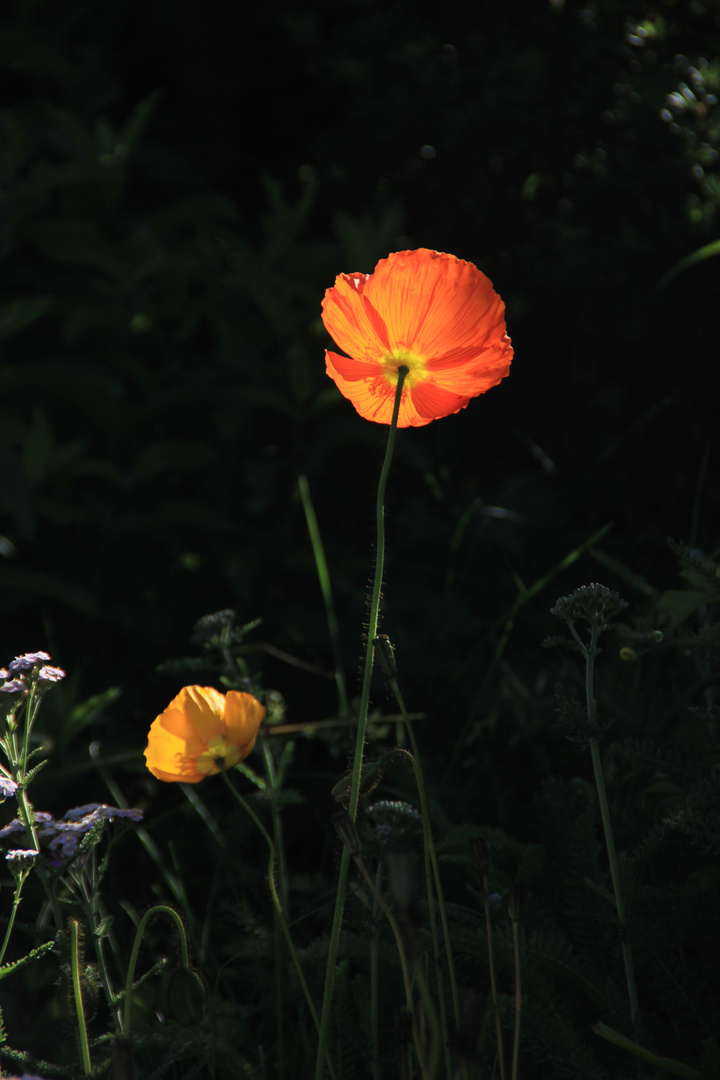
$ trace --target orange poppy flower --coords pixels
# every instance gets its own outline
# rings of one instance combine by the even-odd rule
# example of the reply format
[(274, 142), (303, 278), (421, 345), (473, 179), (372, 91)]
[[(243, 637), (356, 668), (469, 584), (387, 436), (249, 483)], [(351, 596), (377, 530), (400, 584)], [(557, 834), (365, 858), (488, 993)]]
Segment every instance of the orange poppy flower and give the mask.
[(251, 694), (234, 691), (223, 694), (212, 688), (193, 685), (184, 687), (165, 710), (151, 725), (145, 754), (147, 767), (159, 779), (170, 782), (197, 783), (205, 777), (232, 767), (245, 758), (253, 748), (265, 711), (264, 706)]
[(466, 407), (470, 399), (490, 389), (508, 375), (513, 353), (504, 318), (504, 305), (488, 278), (475, 266), (452, 255), (425, 249), (393, 253), (379, 262), (373, 274), (341, 274), (324, 296), (322, 316), (326, 329), (348, 356), (326, 350), (326, 372), (364, 418), (388, 425), (391, 421), (399, 366), (407, 366), (398, 419), (398, 427), (421, 426)]

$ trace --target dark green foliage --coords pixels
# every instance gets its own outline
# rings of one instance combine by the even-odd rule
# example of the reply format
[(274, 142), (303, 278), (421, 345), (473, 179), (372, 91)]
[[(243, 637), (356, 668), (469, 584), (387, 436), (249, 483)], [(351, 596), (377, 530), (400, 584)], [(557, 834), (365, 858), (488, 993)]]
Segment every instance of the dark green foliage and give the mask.
[[(717, 740), (719, 659), (717, 368), (719, 257), (683, 261), (716, 238), (720, 200), (720, 18), (713, 3), (537, 3), (422, 7), (404, 2), (280, 3), (237, 15), (219, 4), (188, 13), (166, 0), (41, 5), (15, 2), (0, 30), (0, 470), (0, 664), (26, 649), (46, 648), (69, 673), (42, 706), (32, 800), (55, 815), (96, 798), (144, 806), (146, 821), (103, 862), (103, 938), (122, 972), (138, 912), (165, 898), (185, 912), (197, 962), (211, 984), (209, 1019), (182, 1028), (169, 1019), (160, 961), (175, 949), (166, 928), (152, 926), (139, 959), (134, 1050), (139, 1076), (306, 1079), (314, 1065), (315, 1030), (271, 913), (266, 847), (218, 781), (182, 791), (151, 779), (140, 756), (149, 725), (185, 681), (245, 688), (262, 696), (274, 721), (298, 725), (337, 719), (333, 656), (296, 480), (308, 474), (335, 595), (350, 699), (356, 695), (374, 491), (385, 432), (358, 417), (324, 376), (320, 301), (339, 271), (368, 271), (391, 250), (428, 245), (477, 262), (503, 295), (516, 356), (509, 380), (458, 415), (400, 435), (388, 500), (388, 558), (380, 630), (389, 633), (423, 757), (461, 991), (488, 997), (469, 1057), (485, 1077), (497, 1068), (482, 890), (467, 844), (478, 835), (489, 843), (494, 948), (507, 1048), (513, 1028), (513, 948), (504, 904), (511, 882), (523, 882), (523, 1080), (653, 1078), (655, 1070), (591, 1034), (598, 1018), (649, 1048), (718, 1076), (720, 829)], [(283, 787), (273, 792), (257, 753), (237, 777), (266, 826), (280, 808), (292, 931), (314, 1001), (321, 1002), (338, 859), (331, 791), (348, 769), (353, 728), (340, 725), (267, 737)], [(29, 880), (3, 972), (4, 1069), (73, 1076), (74, 1035), (58, 1020), (57, 967), (46, 929), (31, 926), (42, 890)], [(359, 878), (351, 881), (331, 1041), (343, 1080), (368, 1077), (369, 941), (378, 934), (381, 1069), (398, 1074), (394, 1017), (405, 1005), (394, 940)], [(555, 599), (599, 577), (630, 603), (600, 643), (592, 721), (585, 710), (582, 656), (549, 613)], [(641, 1029), (631, 1032), (617, 924), (586, 738), (599, 737), (637, 967)], [(388, 755), (397, 727), (379, 724), (364, 804), (419, 805), (409, 767)], [(385, 853), (382, 811), (361, 812), (358, 828), (372, 874)], [(428, 907), (422, 898), (405, 930), (432, 970)], [(396, 711), (378, 671), (373, 694), (378, 715)], [(422, 864), (421, 832), (410, 821), (403, 835)], [(102, 1006), (90, 1035), (111, 1030)], [(544, 638), (572, 651), (541, 651)]]

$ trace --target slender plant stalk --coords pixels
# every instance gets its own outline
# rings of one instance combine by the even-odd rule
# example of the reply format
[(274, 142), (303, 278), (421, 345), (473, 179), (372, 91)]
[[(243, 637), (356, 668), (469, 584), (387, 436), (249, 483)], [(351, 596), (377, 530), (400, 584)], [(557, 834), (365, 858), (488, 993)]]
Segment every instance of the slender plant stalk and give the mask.
[[(277, 789), (277, 777), (273, 757), (265, 739), (261, 739), (261, 743), (267, 779), (271, 792), (270, 802), (275, 850), (278, 857), (279, 889), (280, 902), (287, 919), (289, 918), (287, 880), (282, 833), (282, 824), (278, 807), (274, 796)], [(281, 927), (277, 909), (273, 907), (275, 967), (275, 995), (279, 1080), (284, 1080), (285, 1072), (284, 1048), (285, 1044), (285, 1028), (283, 1014), (283, 984)]]
[[(16, 796), (18, 807), (18, 817), (22, 821), (26, 835), (35, 851), (41, 852), (32, 809), (28, 799), (24, 783), (27, 770), (28, 740), (37, 706), (31, 717), (30, 710), (31, 698), (25, 717), (25, 726), (22, 755), (19, 748), (16, 732), (10, 734), (6, 750), (15, 782), (19, 784)], [(37, 863), (36, 870), (43, 885), (57, 930), (63, 929), (63, 918), (51, 878), (41, 859)]]
[(360, 854), (353, 853), (353, 858), (360, 872), (388, 922), (394, 935), (400, 961), (406, 1000), (406, 1007), (412, 1020), (413, 1037), (423, 1080), (427, 1077), (423, 1050), (419, 1037), (406, 952), (399, 927), (391, 911), (375, 884)]
[(308, 478), (301, 474), (298, 479), (298, 488), (305, 516), (315, 561), (318, 578), (324, 602), (335, 667), (334, 675), (338, 694), (339, 713), (342, 718), (348, 717), (350, 713), (344, 674), (344, 667), (338, 622), (333, 597), (331, 581), (321, 536), (311, 496)]
[[(272, 839), (251, 807), (233, 784), (226, 771), (222, 771), (222, 776), (234, 797), (251, 819), (265, 840), (269, 850), (268, 880), (274, 907), (278, 917), (297, 975), (302, 990), (316, 1030), (320, 1033), (320, 1025), (316, 1009), (305, 978), (289, 929), (280, 900), (275, 878), (276, 872), (276, 855), (275, 846)], [(329, 1058), (326, 1063), (332, 1080), (336, 1080), (335, 1073)]]
[[(403, 384), (408, 368), (401, 364), (399, 368), (393, 412), (389, 430), (385, 456), (379, 481), (376, 506), (377, 530), (375, 571), (369, 616), (364, 677), (359, 712), (355, 754), (348, 811), (350, 819), (354, 822), (357, 812), (374, 655), (373, 641), (376, 636), (384, 560), (384, 507), (386, 486), (393, 454)], [(346, 894), (350, 854), (345, 846), (342, 851), (334, 915), (329, 944), (315, 1074), (315, 1080), (322, 1080), (328, 1054), (327, 1046), (335, 976), (335, 970)]]
[(392, 913), (366, 867), (361, 852), (361, 845), (355, 826), (344, 812), (339, 812), (334, 818), (335, 827), (369, 888), (376, 904), (381, 908), (393, 932), (400, 962), (406, 999), (406, 1007), (411, 1019), (413, 1039), (421, 1073), (423, 1080), (427, 1077), (423, 1039), (418, 1025), (405, 946), (399, 926)]
[(176, 924), (181, 951), (181, 959), (182, 965), (185, 969), (189, 969), (189, 954), (187, 945), (186, 930), (182, 919), (175, 909), (168, 905), (156, 905), (144, 913), (137, 927), (128, 966), (124, 998), (122, 1032), (125, 1039), (130, 1040), (132, 1025), (132, 991), (138, 957), (145, 928), (152, 917), (160, 913), (168, 915)]
[(516, 882), (511, 885), (508, 902), (513, 941), (515, 976), (515, 1015), (512, 1066), (512, 1080), (517, 1080), (519, 1063), (520, 1030), (521, 1026), (522, 994), (520, 959), (519, 932), (520, 914), (522, 903), (522, 885)]
[(103, 920), (100, 891), (100, 877), (97, 864), (97, 845), (93, 845), (84, 864), (80, 863), (70, 868), (69, 877), (74, 882), (84, 914), (86, 925), (90, 928), (97, 969), (102, 987), (118, 1035), (123, 1035), (122, 1011), (112, 985), (105, 954), (104, 935), (94, 932)]
[(481, 879), (488, 954), (488, 965), (496, 1028), (498, 1061), (501, 1080), (505, 1080), (505, 1065), (503, 1035), (496, 980), (493, 949), (492, 926), (489, 899), (489, 850), (483, 838), (477, 838), (472, 844), (473, 860)]
[(442, 1034), (428, 985), (428, 981), (423, 966), (422, 962), (417, 962), (412, 973), (419, 989), (420, 997), (425, 1011), (426, 1025), (431, 1032), (429, 1052), (426, 1056), (427, 1064), (427, 1075), (432, 1080), (437, 1076), (441, 1049)]
[(382, 862), (379, 862), (376, 873), (375, 888), (373, 895), (373, 906), (372, 913), (374, 928), (370, 944), (370, 1017), (372, 1048), (371, 1072), (374, 1080), (380, 1080), (379, 1063), (379, 997), (378, 993), (379, 973), (378, 967), (379, 927), (377, 920), (379, 905), (376, 894), (380, 893), (382, 882)]
[(79, 968), (79, 922), (73, 918), (69, 923), (70, 933), (71, 967), (74, 998), (84, 1073), (89, 1075), (92, 1067), (85, 1019), (81, 980)]
[[(633, 961), (614, 839), (605, 783), (597, 737), (590, 736), (588, 740), (591, 753), (593, 768), (611, 875), (618, 919), (621, 932), (621, 946), (630, 1005), (631, 1020), (633, 1029), (637, 1029), (639, 1018), (639, 1008)], [(593, 625), (590, 644), (586, 649), (580, 641), (586, 660), (586, 702), (588, 721), (592, 725), (595, 718), (594, 691), (594, 663), (597, 652), (598, 629)], [(580, 639), (571, 626), (577, 640)]]
[(619, 870), (599, 749), (597, 739), (591, 737), (589, 741), (596, 784), (612, 880), (618, 920), (621, 930), (621, 945), (630, 1005), (632, 1028), (637, 1029), (639, 1018), (639, 1008), (631, 947), (628, 935), (628, 930), (625, 910), (620, 881)]
[(25, 879), (25, 874), (16, 882), (11, 911), (3, 943), (0, 949), (0, 966), (2, 964), (4, 957), (11, 935), (18, 908), (20, 903), (23, 884)]
[[(440, 959), (440, 951), (434, 900), (433, 881), (437, 895), (453, 1003), (456, 1031), (460, 1024), (459, 996), (455, 974), (453, 954), (441, 881), (430, 821), (424, 778), (418, 747), (402, 694), (396, 678), (390, 676), (389, 683), (403, 716), (413, 753), (408, 755), (411, 759), (421, 806), (424, 843), (426, 889), (433, 947), (446, 1069), (448, 1078), (453, 1076), (444, 987)], [(465, 1064), (460, 1067), (466, 1075)]]

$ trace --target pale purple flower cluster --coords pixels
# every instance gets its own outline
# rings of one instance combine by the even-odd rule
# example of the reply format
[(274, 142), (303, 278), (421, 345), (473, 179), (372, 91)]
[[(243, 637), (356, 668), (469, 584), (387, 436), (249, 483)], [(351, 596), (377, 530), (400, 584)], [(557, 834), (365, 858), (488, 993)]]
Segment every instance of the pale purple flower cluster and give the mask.
[(56, 667), (45, 665), (39, 670), (37, 678), (39, 684), (50, 684), (60, 682), (65, 676), (65, 670)]
[(10, 693), (27, 690), (25, 679), (28, 674), (32, 677), (33, 673), (39, 685), (45, 684), (47, 686), (62, 680), (65, 676), (63, 669), (46, 664), (51, 658), (49, 654), (43, 651), (38, 651), (17, 656), (13, 661), (9, 663), (7, 669), (0, 669), (0, 679), (4, 679), (4, 685), (0, 686), (0, 690), (6, 693)]
[(22, 869), (27, 869), (33, 864), (40, 852), (35, 849), (15, 849), (7, 852), (6, 857), (6, 861), (17, 868)]
[(17, 673), (32, 670), (35, 666), (40, 665), (52, 658), (46, 653), (40, 650), (40, 652), (24, 654), (15, 658), (8, 666), (8, 675), (14, 675)]
[(18, 787), (17, 783), (7, 776), (0, 775), (0, 802), (16, 793)]
[(1, 686), (0, 684), (0, 692), (10, 697), (13, 696), (21, 696), (27, 693), (27, 688), (24, 682), (20, 679), (7, 679), (7, 677)]
[[(57, 861), (56, 866), (76, 856), (81, 840), (99, 823), (125, 819), (137, 822), (143, 818), (143, 811), (138, 808), (121, 809), (104, 804), (91, 803), (68, 811), (61, 819), (57, 820), (49, 813), (36, 811), (34, 815), (37, 835), (40, 840), (46, 842), (49, 850)], [(24, 830), (22, 822), (17, 818), (0, 830), (0, 840)]]

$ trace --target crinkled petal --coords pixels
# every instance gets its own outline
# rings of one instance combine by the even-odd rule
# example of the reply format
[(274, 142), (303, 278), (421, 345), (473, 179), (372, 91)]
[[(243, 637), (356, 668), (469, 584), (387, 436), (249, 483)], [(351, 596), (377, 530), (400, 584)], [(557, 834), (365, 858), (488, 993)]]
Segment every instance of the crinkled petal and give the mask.
[(404, 389), (397, 426), (417, 426), (464, 408), (470, 399), (490, 389), (508, 375), (513, 352), (505, 327), (504, 305), (488, 278), (471, 263), (428, 249), (393, 253), (379, 263), (372, 275), (341, 275), (327, 292), (323, 306), (323, 322), (339, 346), (349, 353), (349, 359), (333, 352), (326, 352), (326, 371), (363, 417), (382, 423), (391, 423), (395, 386), (387, 376), (386, 354), (408, 349), (424, 367), (425, 378), (414, 375)]
[(455, 354), (457, 360), (464, 360), (485, 350), (498, 333), (505, 334), (504, 306), (488, 278), (472, 264), (452, 255), (426, 249), (394, 253), (379, 262), (363, 291), (363, 296), (372, 306), (387, 327), (391, 346), (413, 349), (429, 361)]
[(342, 274), (337, 277), (334, 287), (326, 291), (322, 306), (322, 318), (326, 328), (338, 346), (358, 361), (377, 362), (382, 354), (390, 348), (387, 328), (375, 309), (365, 298), (365, 287), (368, 280), (368, 275), (353, 274), (349, 275)]

